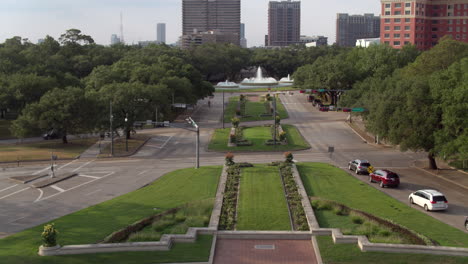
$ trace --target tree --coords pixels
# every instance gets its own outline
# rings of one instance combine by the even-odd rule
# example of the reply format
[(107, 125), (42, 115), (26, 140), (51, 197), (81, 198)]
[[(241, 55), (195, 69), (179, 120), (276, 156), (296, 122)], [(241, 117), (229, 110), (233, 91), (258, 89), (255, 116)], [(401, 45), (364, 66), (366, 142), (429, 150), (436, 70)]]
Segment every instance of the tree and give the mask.
[(20, 116), (12, 123), (12, 131), (15, 136), (22, 138), (29, 134), (32, 129), (37, 128), (44, 130), (54, 129), (58, 131), (62, 134), (62, 140), (64, 144), (68, 142), (67, 135), (82, 132), (86, 132), (94, 127), (96, 115), (94, 109), (94, 105), (86, 97), (83, 89), (75, 87), (68, 87), (64, 89), (55, 88), (42, 96), (39, 102), (28, 104)]
[(69, 44), (83, 44), (81, 43), (88, 44), (93, 44), (94, 42), (93, 38), (91, 36), (87, 35), (81, 34), (81, 30), (77, 29), (68, 29), (65, 33), (60, 36), (59, 41), (60, 43), (64, 45)]

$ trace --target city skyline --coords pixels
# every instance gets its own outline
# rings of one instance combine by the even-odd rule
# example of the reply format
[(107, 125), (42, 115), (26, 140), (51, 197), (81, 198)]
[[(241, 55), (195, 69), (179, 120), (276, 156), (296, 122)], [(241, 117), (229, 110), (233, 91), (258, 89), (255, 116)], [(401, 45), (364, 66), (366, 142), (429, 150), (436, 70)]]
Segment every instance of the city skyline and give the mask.
[[(85, 0), (78, 2), (67, 0), (44, 0), (40, 2), (32, 0), (24, 0), (19, 2), (12, 0), (5, 0), (0, 2), (0, 22), (3, 26), (0, 35), (0, 42), (4, 42), (6, 38), (17, 36), (27, 38), (34, 43), (39, 39), (49, 35), (56, 39), (68, 29), (73, 28), (79, 29), (85, 34), (92, 36), (98, 44), (110, 45), (109, 35), (119, 33), (120, 21), (120, 12), (124, 13), (123, 18), (125, 42), (130, 44), (145, 40), (155, 40), (154, 27), (157, 23), (166, 23), (166, 39), (168, 44), (176, 42), (182, 34), (182, 0), (103, 0), (99, 1)], [(314, 1), (302, 1), (301, 30), (301, 35), (323, 35), (328, 37), (331, 45), (335, 40), (335, 23), (336, 13), (345, 13), (354, 14), (371, 13), (380, 14), (380, 0), (364, 0), (354, 3), (344, 0), (331, 0), (322, 3)], [(249, 46), (263, 46), (264, 38), (268, 31), (268, 0), (241, 1), (241, 22), (245, 24), (246, 37), (249, 41)]]

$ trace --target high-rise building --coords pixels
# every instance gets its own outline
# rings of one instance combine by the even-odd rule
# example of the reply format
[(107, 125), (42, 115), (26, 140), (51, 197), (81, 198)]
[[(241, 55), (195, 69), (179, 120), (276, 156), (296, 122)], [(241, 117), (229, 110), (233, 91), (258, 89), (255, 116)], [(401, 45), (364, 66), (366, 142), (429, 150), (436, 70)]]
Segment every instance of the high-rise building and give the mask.
[(244, 48), (247, 48), (247, 39), (245, 37), (245, 24), (243, 23), (241, 23), (240, 34), (240, 46)]
[(345, 13), (338, 13), (336, 23), (336, 44), (340, 46), (345, 46), (352, 47), (356, 45), (356, 40), (366, 38), (378, 38), (380, 35), (380, 17), (373, 14), (355, 15), (349, 15)]
[(419, 50), (427, 50), (437, 44), (440, 38), (446, 35), (450, 35), (455, 40), (468, 42), (468, 0), (446, 0), (442, 1), (424, 0), (408, 0), (404, 1), (392, 0), (381, 0), (381, 8), (382, 12), (380, 41), (393, 47), (400, 48), (409, 43), (414, 44)]
[(111, 37), (111, 45), (113, 45), (121, 43), (121, 39), (116, 35), (118, 34), (112, 34)]
[(157, 26), (157, 36), (156, 40), (160, 43), (166, 43), (166, 24), (164, 23), (158, 23)]
[(225, 37), (219, 39), (236, 39), (233, 44), (239, 45), (240, 41), (240, 24), (241, 0), (182, 0), (182, 6), (183, 17), (182, 26), (182, 34), (184, 35), (198, 34), (202, 32), (217, 32), (216, 35), (219, 36), (224, 35)]
[(300, 1), (294, 1), (289, 0), (285, 1), (269, 1), (268, 20), (268, 33), (267, 46), (287, 46), (292, 44), (296, 44), (300, 42), (300, 16), (301, 12), (300, 5)]

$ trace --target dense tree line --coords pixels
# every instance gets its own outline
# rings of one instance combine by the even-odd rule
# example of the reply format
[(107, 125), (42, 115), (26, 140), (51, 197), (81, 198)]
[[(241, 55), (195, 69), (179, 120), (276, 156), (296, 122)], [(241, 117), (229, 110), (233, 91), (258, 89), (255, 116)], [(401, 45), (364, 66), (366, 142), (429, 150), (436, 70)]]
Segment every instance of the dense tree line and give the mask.
[(341, 93), (339, 105), (351, 107), (362, 107), (368, 110), (362, 114), (368, 130), (393, 144), (398, 145), (402, 151), (410, 150), (427, 152), (431, 168), (437, 168), (435, 157), (462, 159), (468, 159), (468, 44), (446, 38), (431, 50), (420, 53), (412, 46), (406, 46), (399, 51), (384, 45), (347, 50), (335, 55), (330, 55), (319, 58), (314, 63), (299, 67), (294, 76), (296, 84), (306, 88), (331, 90), (342, 89), (348, 91)]

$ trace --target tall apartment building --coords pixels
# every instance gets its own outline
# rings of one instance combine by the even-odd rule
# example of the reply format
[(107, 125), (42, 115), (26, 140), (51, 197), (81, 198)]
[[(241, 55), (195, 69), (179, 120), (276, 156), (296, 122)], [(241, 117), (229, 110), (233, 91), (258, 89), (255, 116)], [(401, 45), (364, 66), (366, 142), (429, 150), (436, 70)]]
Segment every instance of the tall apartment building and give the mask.
[(243, 23), (241, 23), (240, 34), (240, 46), (244, 48), (247, 48), (247, 39), (245, 37), (245, 24)]
[(437, 44), (439, 39), (444, 36), (449, 35), (454, 39), (459, 41), (468, 42), (468, 0), (393, 0), (381, 0), (382, 15), (381, 20), (381, 42), (396, 48), (400, 48), (409, 43), (414, 44), (419, 50), (427, 50)]
[(117, 36), (117, 34), (112, 34), (111, 37), (111, 45), (113, 45), (121, 43), (121, 41), (120, 37)]
[(164, 23), (158, 23), (157, 26), (157, 36), (156, 40), (160, 43), (166, 43), (166, 24)]
[(182, 0), (182, 7), (183, 16), (182, 21), (182, 33), (184, 37), (193, 34), (198, 34), (201, 32), (208, 32), (210, 31), (217, 32), (217, 35), (226, 35), (226, 38), (219, 38), (222, 39), (236, 39), (232, 44), (240, 45), (240, 36), (241, 0)]
[(300, 42), (300, 20), (301, 8), (300, 1), (293, 1), (290, 0), (286, 1), (269, 1), (268, 20), (268, 33), (266, 42), (266, 46), (287, 46), (292, 44), (296, 44)]
[(373, 14), (355, 15), (351, 15), (344, 13), (338, 13), (336, 23), (336, 44), (340, 46), (346, 46), (351, 47), (356, 45), (356, 40), (366, 38), (376, 38), (380, 36), (380, 17)]

